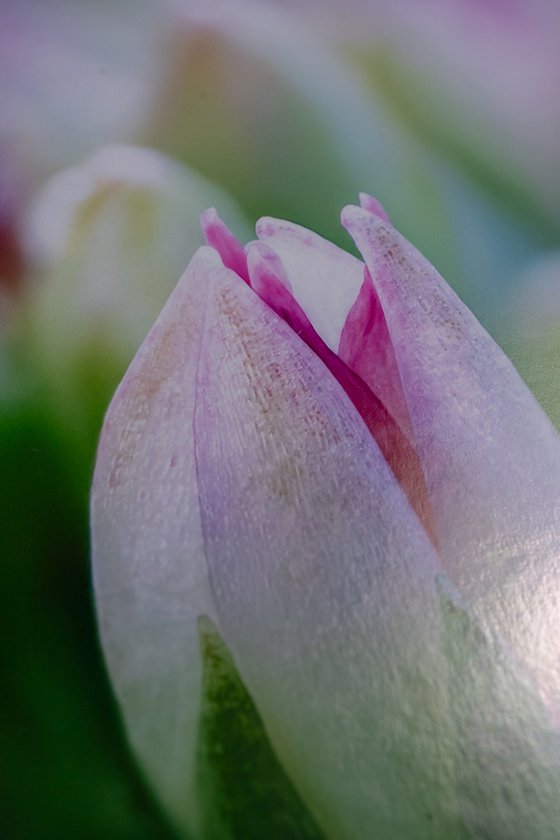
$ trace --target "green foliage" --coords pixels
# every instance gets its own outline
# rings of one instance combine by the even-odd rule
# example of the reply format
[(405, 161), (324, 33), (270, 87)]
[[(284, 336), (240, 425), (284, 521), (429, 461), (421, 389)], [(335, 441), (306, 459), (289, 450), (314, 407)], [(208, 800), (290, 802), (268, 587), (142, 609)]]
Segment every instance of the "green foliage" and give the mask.
[(87, 509), (90, 464), (71, 453), (57, 423), (33, 393), (0, 404), (0, 585), (4, 602), (0, 612), (2, 692), (2, 715), (0, 721), (0, 758), (3, 793), (0, 834), (12, 840), (58, 838), (165, 840), (173, 836), (150, 797), (129, 754), (104, 671), (97, 640), (90, 590)]
[(200, 725), (198, 765), (198, 789), (201, 805), (201, 833), (204, 840), (316, 840), (324, 840), (324, 836), (301, 801), (275, 755), (257, 710), (238, 674), (229, 652), (208, 619), (200, 621), (201, 646), (204, 660), (203, 701)]

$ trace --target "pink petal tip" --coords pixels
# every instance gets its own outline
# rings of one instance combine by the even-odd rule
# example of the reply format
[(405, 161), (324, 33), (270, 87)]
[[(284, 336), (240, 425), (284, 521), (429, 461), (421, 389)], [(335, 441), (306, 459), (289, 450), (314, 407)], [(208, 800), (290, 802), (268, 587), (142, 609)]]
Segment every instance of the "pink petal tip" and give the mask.
[(202, 213), (200, 219), (202, 231), (206, 242), (218, 252), (225, 267), (235, 271), (245, 282), (249, 283), (249, 277), (245, 250), (239, 241), (219, 217), (215, 208), (209, 208)]
[(390, 218), (381, 203), (375, 198), (367, 193), (361, 192), (359, 196), (360, 207), (366, 210), (386, 222), (391, 223)]

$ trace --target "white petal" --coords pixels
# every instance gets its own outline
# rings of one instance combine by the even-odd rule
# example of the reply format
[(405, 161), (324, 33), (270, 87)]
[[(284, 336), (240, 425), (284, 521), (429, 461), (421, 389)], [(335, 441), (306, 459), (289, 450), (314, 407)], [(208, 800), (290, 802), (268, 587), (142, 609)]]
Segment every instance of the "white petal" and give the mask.
[(259, 239), (269, 245), (281, 258), (295, 297), (306, 313), (315, 329), (332, 351), (337, 352), (341, 332), (347, 315), (357, 296), (364, 278), (364, 265), (361, 261), (315, 233), (291, 222), (264, 217), (257, 222), (256, 228)]
[(194, 810), (192, 784), (200, 693), (201, 670), (197, 618), (205, 614), (217, 621), (205, 563), (199, 511), (192, 426), (197, 361), (210, 271), (221, 263), (216, 253), (207, 247), (199, 250), (133, 362), (110, 407), (100, 441), (92, 495), (92, 535), (95, 590), (102, 641), (113, 685), (121, 704), (130, 740), (150, 779), (167, 808), (179, 823), (191, 828)]
[(196, 454), (205, 545), (222, 629), (241, 674), (253, 696), (282, 764), (329, 838), (424, 837), (431, 829), (451, 838), (455, 822), (447, 700), (446, 667), (435, 578), (438, 564), (429, 542), (371, 436), (342, 389), (310, 349), (243, 284), (222, 283), (211, 292), (201, 362), (195, 424)]

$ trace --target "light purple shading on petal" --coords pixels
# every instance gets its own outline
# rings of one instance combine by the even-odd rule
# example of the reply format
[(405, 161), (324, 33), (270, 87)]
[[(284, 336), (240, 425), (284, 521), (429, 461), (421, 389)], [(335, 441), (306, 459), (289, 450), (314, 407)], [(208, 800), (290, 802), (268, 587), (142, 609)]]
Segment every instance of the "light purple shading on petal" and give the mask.
[(300, 318), (305, 319), (310, 330), (314, 330), (307, 317), (293, 296), (292, 288), (281, 259), (275, 251), (265, 243), (258, 240), (247, 244), (246, 251), (250, 285), (257, 293), (263, 299), (276, 310), (277, 307), (273, 305), (272, 300), (267, 299), (267, 294), (274, 299), (275, 290), (278, 286), (278, 303), (280, 307), (284, 303), (291, 309), (301, 312)]
[(341, 335), (338, 353), (348, 366), (362, 378), (388, 409), (412, 442), (410, 421), (394, 351), (384, 315), (368, 269), (364, 267), (364, 280), (358, 296), (347, 316)]
[(527, 681), (496, 643), (489, 641), (438, 572), (439, 562), (376, 445), (341, 388), (309, 348), (245, 286), (216, 271), (209, 299), (199, 373), (195, 425), (196, 455), (205, 546), (221, 625), (241, 674), (256, 703), (281, 762), (328, 837), (338, 840), (426, 840), (470, 836), (555, 838), (559, 817), (558, 738), (551, 735), (542, 707)]
[(438, 545), (446, 569), (485, 625), (508, 640), (537, 678), (540, 689), (554, 713), (560, 715), (560, 441), (554, 429), (504, 354), (435, 270), (396, 230), (366, 210), (347, 206), (342, 219), (366, 260), (389, 330), (410, 415), (416, 446), (426, 478)]
[(268, 245), (259, 241), (250, 244), (247, 249), (250, 285), (259, 295), (294, 331), (323, 362), (345, 391), (359, 412), (409, 499), (414, 510), (423, 521), (427, 531), (433, 536), (430, 510), (421, 466), (415, 451), (405, 433), (385, 406), (360, 377), (341, 358), (331, 351), (314, 329), (305, 313), (291, 293), (282, 263), (277, 255)]
[(216, 273), (210, 295), (201, 358), (194, 429), (204, 538), (221, 627), (285, 769), (327, 834), (340, 840), (371, 840), (371, 836), (408, 838), (428, 837), (430, 830), (451, 838), (456, 827), (447, 705), (446, 668), (436, 582), (438, 561), (423, 530), (371, 435), (340, 385), (290, 327), (245, 286)]
[(359, 198), (360, 206), (377, 216), (381, 219), (389, 223), (392, 222), (380, 201), (374, 197), (364, 192), (359, 192)]
[[(231, 651), (284, 768), (328, 836), (341, 840), (371, 840), (371, 836), (415, 840), (460, 836), (477, 824), (492, 837), (530, 836), (536, 840), (556, 840), (559, 805), (556, 749), (528, 683), (495, 643), (488, 644), (477, 623), (460, 604), (439, 570), (439, 560), (377, 444), (339, 382), (288, 323), (295, 310), (284, 321), (208, 247), (198, 251), (129, 370), (109, 410), (100, 444), (92, 497), (92, 533), (95, 591), (103, 644), (131, 741), (161, 799), (187, 834), (199, 835), (193, 780), (201, 668), (196, 625), (199, 615), (210, 615)], [(262, 245), (248, 249), (256, 287), (288, 293), (275, 256)]]

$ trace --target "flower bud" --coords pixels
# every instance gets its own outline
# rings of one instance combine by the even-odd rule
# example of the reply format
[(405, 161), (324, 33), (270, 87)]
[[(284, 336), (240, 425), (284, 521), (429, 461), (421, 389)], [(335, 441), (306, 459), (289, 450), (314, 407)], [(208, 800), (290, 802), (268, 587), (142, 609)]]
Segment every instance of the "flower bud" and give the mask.
[[(364, 261), (294, 224), (265, 217), (257, 225), (258, 240), (243, 249), (212, 209), (201, 216), (208, 245), (197, 251), (125, 376), (108, 411), (99, 447), (91, 505), (95, 590), (103, 647), (133, 746), (162, 800), (184, 833), (202, 838), (217, 824), (225, 835), (250, 836), (252, 813), (285, 814), (294, 836), (355, 840), (479, 836), (554, 838), (560, 818), (559, 679), (557, 660), (560, 439), (503, 354), (435, 270), (392, 226), (378, 202), (363, 194), (360, 207), (346, 207), (341, 216)], [(243, 777), (243, 831), (227, 778)]]
[(223, 201), (233, 222), (244, 230), (238, 211), (223, 191), (181, 165), (151, 150), (126, 146), (108, 146), (80, 166), (64, 171), (49, 182), (32, 211), (28, 245), (40, 272), (29, 313), (29, 336), (35, 357), (47, 378), (48, 386), (68, 421), (98, 428), (101, 412), (184, 266), (200, 242), (196, 222), (201, 209), (210, 201)]

